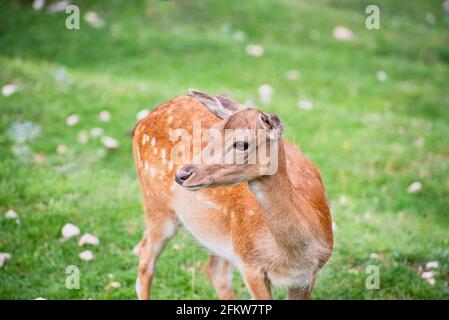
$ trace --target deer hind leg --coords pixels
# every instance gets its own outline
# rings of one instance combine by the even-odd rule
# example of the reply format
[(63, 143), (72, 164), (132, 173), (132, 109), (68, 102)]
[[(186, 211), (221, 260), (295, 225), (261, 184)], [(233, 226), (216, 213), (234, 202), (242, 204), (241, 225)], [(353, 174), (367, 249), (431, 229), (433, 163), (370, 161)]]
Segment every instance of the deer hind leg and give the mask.
[(242, 274), (247, 287), (251, 295), (252, 299), (257, 300), (271, 300), (272, 298), (269, 280), (265, 273), (261, 271), (257, 268), (253, 268), (243, 267)]
[(147, 215), (147, 222), (148, 226), (140, 243), (138, 249), (139, 262), (138, 269), (138, 275), (136, 281), (136, 292), (139, 299), (144, 300), (148, 300), (150, 297), (150, 290), (157, 260), (168, 242), (176, 232), (178, 223), (175, 217), (170, 215), (164, 216), (160, 215), (156, 218), (151, 219), (152, 215)]
[(206, 272), (212, 284), (220, 299), (225, 300), (235, 300), (235, 295), (232, 289), (232, 265), (225, 259), (221, 257), (211, 254), (209, 257), (208, 264), (206, 268)]

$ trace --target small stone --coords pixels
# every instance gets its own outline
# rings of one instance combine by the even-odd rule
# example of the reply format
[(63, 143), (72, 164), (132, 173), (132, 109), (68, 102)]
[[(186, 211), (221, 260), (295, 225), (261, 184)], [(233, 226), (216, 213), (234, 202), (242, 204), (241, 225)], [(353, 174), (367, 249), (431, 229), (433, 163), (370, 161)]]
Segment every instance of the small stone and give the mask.
[(93, 128), (92, 128), (90, 132), (91, 137), (94, 138), (101, 137), (99, 136), (103, 135), (103, 131), (104, 132), (102, 128), (97, 127)]
[(62, 12), (66, 10), (67, 6), (71, 5), (70, 4), (70, 1), (66, 0), (62, 0), (62, 1), (55, 2), (51, 4), (48, 8), (48, 11), (53, 13)]
[(64, 145), (58, 145), (56, 151), (59, 154), (65, 154), (67, 151), (67, 147)]
[(295, 70), (290, 70), (286, 72), (285, 77), (287, 80), (294, 81), (299, 79), (300, 75), (299, 71)]
[(87, 11), (84, 16), (84, 20), (90, 25), (95, 28), (102, 28), (106, 25), (105, 21), (101, 18), (99, 16), (96, 12), (91, 11)]
[(76, 226), (74, 224), (68, 223), (62, 228), (62, 235), (64, 239), (68, 239), (72, 237), (77, 236), (80, 234), (80, 229)]
[(260, 97), (262, 103), (267, 104), (271, 102), (272, 95), (274, 91), (272, 87), (270, 85), (266, 84), (259, 86), (258, 90)]
[(264, 48), (260, 45), (254, 44), (250, 44), (248, 45), (247, 45), (245, 50), (248, 55), (256, 57), (260, 57), (263, 56), (264, 52)]
[(136, 115), (137, 120), (139, 121), (146, 117), (150, 112), (151, 111), (147, 109), (143, 109), (139, 111)]
[(422, 183), (417, 181), (418, 182), (414, 182), (407, 188), (407, 192), (410, 193), (416, 193), (422, 190)]
[(8, 97), (15, 93), (17, 90), (18, 89), (16, 84), (8, 84), (3, 86), (1, 91), (3, 96)]
[(298, 108), (303, 110), (308, 111), (313, 109), (313, 103), (309, 101), (305, 100), (299, 100), (297, 103)]
[(108, 136), (103, 136), (101, 140), (103, 144), (106, 148), (111, 150), (113, 149), (117, 149), (119, 145), (118, 141), (117, 140), (113, 138)]
[(426, 263), (425, 268), (428, 270), (435, 269), (439, 267), (439, 262), (437, 261), (430, 261)]
[(121, 287), (121, 283), (117, 281), (114, 281), (110, 283), (105, 287), (105, 290), (108, 290), (112, 288), (116, 289)]
[(349, 28), (342, 26), (336, 26), (333, 30), (333, 35), (336, 40), (341, 41), (352, 41), (354, 37), (353, 34), (353, 33)]
[(242, 42), (246, 40), (246, 36), (245, 32), (239, 30), (235, 32), (234, 33), (232, 36), (234, 40), (234, 41), (238, 42)]
[(89, 136), (87, 132), (88, 131), (83, 130), (79, 132), (78, 137), (77, 139), (80, 144), (87, 144), (89, 140)]
[(14, 210), (8, 210), (5, 215), (6, 218), (11, 219), (17, 219), (18, 217), (17, 211), (16, 213)]
[(425, 279), (429, 279), (434, 278), (434, 275), (433, 271), (426, 271), (421, 273), (421, 278)]
[(388, 79), (388, 76), (386, 72), (382, 70), (380, 70), (376, 73), (376, 77), (379, 81), (384, 82)]
[(32, 6), (35, 11), (39, 11), (43, 9), (45, 5), (45, 0), (34, 0)]
[(93, 253), (89, 250), (86, 250), (84, 251), (79, 254), (79, 258), (84, 261), (90, 261), (94, 259), (94, 257)]
[(179, 251), (181, 247), (180, 246), (179, 244), (174, 244), (172, 248), (173, 248), (174, 251)]
[(93, 235), (89, 233), (85, 233), (80, 239), (79, 242), (79, 246), (82, 246), (86, 244), (92, 245), (96, 246), (97, 245), (100, 243), (99, 239)]
[(368, 256), (373, 259), (380, 260), (381, 258), (379, 254), (375, 253), (372, 253)]
[(107, 122), (109, 122), (111, 118), (111, 116), (109, 112), (107, 111), (101, 111), (98, 117), (100, 121)]
[(11, 259), (11, 254), (7, 253), (1, 253), (0, 251), (0, 267), (1, 269), (4, 265), (6, 261)]
[(73, 126), (77, 124), (79, 121), (80, 117), (77, 115), (76, 114), (69, 116), (66, 120), (66, 124), (69, 126)]

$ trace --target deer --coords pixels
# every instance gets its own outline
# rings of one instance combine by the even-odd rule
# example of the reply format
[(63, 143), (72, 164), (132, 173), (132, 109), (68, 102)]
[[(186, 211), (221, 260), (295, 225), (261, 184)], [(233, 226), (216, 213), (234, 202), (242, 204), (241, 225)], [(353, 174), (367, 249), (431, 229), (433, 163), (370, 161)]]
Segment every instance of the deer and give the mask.
[[(232, 271), (234, 267), (240, 272), (252, 299), (272, 300), (271, 287), (281, 287), (288, 291), (287, 299), (310, 299), (317, 274), (330, 258), (333, 248), (332, 221), (324, 185), (319, 171), (309, 159), (296, 147), (283, 138), (283, 125), (279, 116), (237, 103), (227, 97), (210, 94), (191, 89), (189, 95), (175, 97), (159, 106), (137, 123), (134, 129), (132, 146), (135, 166), (141, 187), (146, 226), (143, 236), (135, 250), (139, 260), (137, 271), (136, 290), (138, 299), (148, 299), (157, 261), (168, 242), (182, 225), (210, 252), (205, 272), (220, 299), (236, 299), (232, 286)], [(195, 149), (189, 139), (180, 144), (179, 136), (174, 138), (174, 131), (181, 127), (185, 136), (195, 135), (195, 123), (201, 123), (200, 133), (206, 136)], [(247, 160), (262, 147), (276, 155), (263, 160), (258, 158)], [(266, 134), (249, 135), (232, 134), (244, 130), (258, 131)], [(241, 161), (217, 161), (231, 155)], [(206, 154), (212, 155), (213, 161), (200, 161)], [(211, 153), (211, 146), (224, 145), (218, 151)], [(214, 134), (205, 134), (213, 129)]]

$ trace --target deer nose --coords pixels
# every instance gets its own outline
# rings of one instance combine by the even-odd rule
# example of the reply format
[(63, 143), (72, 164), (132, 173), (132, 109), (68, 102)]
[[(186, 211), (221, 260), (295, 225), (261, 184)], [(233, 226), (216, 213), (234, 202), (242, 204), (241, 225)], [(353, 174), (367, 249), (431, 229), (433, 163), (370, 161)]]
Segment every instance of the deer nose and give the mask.
[(187, 166), (185, 167), (180, 169), (175, 175), (175, 180), (178, 184), (183, 185), (183, 184), (188, 178), (192, 176), (193, 172), (193, 167), (189, 166)]

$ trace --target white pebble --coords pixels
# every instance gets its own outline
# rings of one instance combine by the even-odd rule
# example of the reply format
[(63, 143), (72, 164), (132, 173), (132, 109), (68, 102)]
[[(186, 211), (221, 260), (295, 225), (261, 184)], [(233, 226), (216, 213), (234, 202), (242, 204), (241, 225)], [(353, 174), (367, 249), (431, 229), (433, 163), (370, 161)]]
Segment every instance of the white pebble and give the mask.
[(100, 242), (98, 238), (93, 235), (89, 233), (85, 233), (80, 239), (79, 242), (79, 246), (82, 246), (86, 244), (94, 245), (98, 245)]
[(87, 144), (89, 140), (89, 136), (87, 132), (88, 131), (83, 130), (79, 132), (78, 137), (78, 142), (82, 144)]
[(80, 230), (76, 225), (69, 223), (67, 223), (62, 229), (62, 235), (64, 239), (68, 239), (72, 237), (77, 236), (80, 234)]
[(90, 25), (95, 28), (103, 28), (105, 25), (105, 21), (101, 18), (99, 16), (96, 12), (91, 11), (87, 11), (84, 16), (84, 20)]
[(353, 38), (353, 33), (349, 28), (342, 26), (336, 26), (333, 30), (333, 35), (336, 40), (341, 41), (352, 41), (354, 37)]
[(151, 111), (147, 109), (143, 109), (139, 111), (136, 115), (137, 120), (139, 121), (146, 117), (150, 112)]
[(384, 82), (388, 79), (387, 73), (385, 71), (381, 70), (376, 73), (376, 77), (379, 81)]
[(38, 11), (43, 9), (45, 5), (45, 0), (34, 0), (32, 6), (34, 10)]
[(258, 89), (258, 90), (260, 97), (262, 103), (267, 104), (271, 102), (272, 95), (274, 91), (272, 87), (271, 86), (267, 84), (262, 84)]
[(15, 93), (17, 90), (17, 85), (13, 84), (7, 84), (2, 87), (2, 92), (3, 96), (8, 97)]
[(117, 149), (119, 145), (118, 141), (117, 140), (113, 138), (108, 136), (103, 136), (101, 140), (104, 146), (108, 149)]
[(0, 268), (3, 267), (6, 261), (11, 259), (11, 254), (7, 253), (1, 253), (0, 251)]
[(313, 109), (313, 103), (309, 101), (305, 100), (299, 100), (297, 103), (298, 108), (302, 109), (303, 110), (308, 111), (312, 109)]
[(264, 53), (264, 48), (260, 45), (254, 44), (250, 44), (246, 46), (246, 53), (251, 56), (257, 57), (261, 57)]
[(111, 116), (109, 112), (107, 111), (101, 111), (98, 117), (100, 121), (107, 122), (109, 122), (111, 118)]
[(86, 250), (84, 251), (79, 254), (79, 258), (84, 261), (90, 261), (94, 259), (94, 257), (93, 253), (89, 250)]
[(421, 274), (421, 278), (425, 279), (429, 279), (434, 278), (434, 274), (433, 271), (426, 271)]
[(13, 210), (8, 210), (5, 215), (6, 218), (11, 219), (16, 219), (18, 218), (18, 214)]
[(238, 42), (242, 42), (246, 40), (246, 36), (245, 32), (241, 31), (236, 31), (232, 36), (234, 40)]
[(444, 12), (449, 13), (449, 0), (447, 0), (443, 2), (442, 7)]
[(58, 12), (62, 12), (66, 10), (67, 6), (71, 5), (70, 4), (70, 1), (66, 0), (61, 0), (63, 1), (60, 1), (53, 3), (48, 7), (48, 11), (54, 13)]
[(69, 116), (66, 120), (66, 124), (69, 126), (73, 126), (77, 124), (79, 121), (80, 117), (77, 115), (76, 114)]
[(105, 287), (105, 290), (110, 290), (108, 289), (114, 288), (116, 289), (121, 287), (121, 286), (120, 282), (116, 281), (114, 281), (110, 283)]
[(93, 138), (96, 138), (104, 134), (102, 133), (104, 132), (102, 128), (101, 128), (96, 127), (91, 129), (90, 134)]
[(376, 253), (371, 253), (369, 256), (370, 258), (378, 260), (380, 259), (380, 255)]
[(407, 192), (410, 193), (416, 193), (422, 190), (422, 183), (417, 181), (418, 182), (414, 182), (407, 188)]
[(57, 148), (57, 150), (56, 150), (58, 154), (65, 154), (67, 151), (67, 147), (64, 145), (58, 145)]
[(431, 269), (435, 269), (439, 267), (439, 262), (437, 261), (429, 261), (428, 263), (427, 261), (425, 268), (429, 270)]
[(300, 76), (300, 75), (299, 71), (295, 70), (290, 70), (286, 72), (285, 77), (288, 80), (295, 81), (293, 80), (298, 80)]

